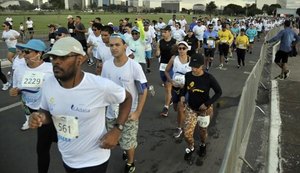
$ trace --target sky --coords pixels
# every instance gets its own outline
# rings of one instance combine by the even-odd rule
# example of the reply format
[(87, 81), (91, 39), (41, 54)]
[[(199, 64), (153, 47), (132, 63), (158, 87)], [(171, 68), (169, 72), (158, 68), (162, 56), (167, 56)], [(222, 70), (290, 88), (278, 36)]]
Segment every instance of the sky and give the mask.
[[(203, 4), (205, 5), (212, 1), (214, 1), (217, 6), (217, 7), (229, 5), (227, 4), (234, 4), (241, 5), (243, 7), (248, 3), (250, 4), (255, 3), (255, 0), (181, 0), (181, 8), (193, 9), (192, 8), (194, 4)], [(154, 3), (151, 3), (152, 8), (154, 6), (160, 6), (160, 1), (162, 0), (152, 0), (150, 1)]]

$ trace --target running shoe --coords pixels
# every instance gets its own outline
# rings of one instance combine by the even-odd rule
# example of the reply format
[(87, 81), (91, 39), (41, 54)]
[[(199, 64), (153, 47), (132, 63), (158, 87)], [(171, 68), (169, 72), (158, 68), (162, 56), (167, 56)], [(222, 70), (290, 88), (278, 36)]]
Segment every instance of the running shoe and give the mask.
[(182, 135), (183, 131), (181, 128), (177, 128), (175, 133), (173, 134), (174, 138), (178, 138)]
[(223, 68), (223, 64), (221, 64), (220, 63), (219, 68)]
[(94, 62), (90, 61), (88, 62), (88, 66), (91, 66), (95, 64)]
[(29, 126), (28, 119), (22, 126), (20, 129), (20, 130), (24, 131), (29, 129)]
[(237, 68), (240, 68), (240, 65), (237, 65)]
[(186, 148), (185, 151), (184, 160), (188, 161), (192, 159), (192, 155), (194, 151), (194, 149)]
[(273, 79), (277, 79), (282, 80), (284, 79), (284, 76), (280, 74), (280, 75), (277, 76)]
[(284, 79), (288, 78), (290, 74), (290, 70), (286, 70), (288, 71), (284, 72)]
[(126, 161), (128, 160), (128, 156), (126, 151), (123, 151), (122, 158), (125, 162)]
[(10, 89), (8, 88), (12, 85), (8, 82), (4, 84), (3, 85), (2, 90), (5, 90), (3, 91)]
[(155, 90), (153, 85), (150, 85), (148, 89), (151, 95), (151, 96), (155, 96)]
[(160, 115), (164, 117), (167, 117), (168, 115), (168, 108), (166, 107), (164, 107), (161, 112)]
[(128, 164), (128, 162), (125, 166), (125, 171), (123, 172), (128, 173), (134, 173), (135, 171), (135, 167), (134, 163)]

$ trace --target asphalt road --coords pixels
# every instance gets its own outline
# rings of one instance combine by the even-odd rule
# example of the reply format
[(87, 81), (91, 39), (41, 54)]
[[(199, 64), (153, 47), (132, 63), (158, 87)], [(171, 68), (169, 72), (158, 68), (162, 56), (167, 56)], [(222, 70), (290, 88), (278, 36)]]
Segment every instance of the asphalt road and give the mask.
[[(153, 59), (152, 69), (152, 73), (147, 75), (148, 80), (155, 87), (156, 93), (155, 97), (148, 96), (140, 121), (140, 126), (138, 138), (138, 147), (136, 151), (136, 173), (196, 173), (200, 172), (207, 173), (215, 173), (219, 170), (231, 130), (239, 99), (245, 81), (259, 57), (261, 43), (254, 44), (254, 53), (246, 55), (246, 66), (239, 69), (236, 68), (237, 63), (236, 54), (222, 70), (216, 68), (219, 64), (217, 57), (210, 72), (214, 75), (221, 85), (223, 92), (222, 96), (215, 105), (215, 116), (209, 128), (209, 135), (207, 149), (207, 155), (204, 159), (200, 159), (195, 155), (194, 164), (190, 165), (185, 162), (183, 158), (186, 146), (184, 139), (175, 140), (171, 135), (175, 132), (176, 122), (176, 114), (172, 109), (167, 118), (160, 117), (159, 114), (163, 106), (164, 100), (164, 94), (159, 76), (157, 59)], [(8, 91), (0, 91), (0, 173), (37, 173), (36, 144), (36, 130), (29, 130), (24, 132), (19, 130), (25, 119), (22, 108), (15, 103), (19, 102), (19, 98), (12, 98), (8, 95)], [(119, 147), (113, 150), (108, 169), (108, 173), (122, 173), (125, 163), (122, 159), (122, 153)], [(60, 173), (64, 172), (60, 155), (54, 142), (51, 149), (51, 160), (49, 173)], [(86, 65), (83, 67), (87, 71), (94, 70)], [(8, 68), (2, 70), (7, 73)]]

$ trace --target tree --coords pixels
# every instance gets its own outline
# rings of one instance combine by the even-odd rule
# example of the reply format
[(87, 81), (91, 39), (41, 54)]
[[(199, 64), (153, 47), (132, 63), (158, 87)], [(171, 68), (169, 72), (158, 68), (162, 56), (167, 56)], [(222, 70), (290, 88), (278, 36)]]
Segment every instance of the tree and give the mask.
[(269, 5), (265, 4), (264, 4), (262, 8), (262, 11), (265, 13), (267, 13), (269, 9)]
[(300, 16), (300, 8), (297, 8), (296, 13), (297, 14)]
[(271, 4), (269, 7), (268, 11), (267, 12), (268, 15), (272, 15), (276, 14), (276, 10), (277, 8), (281, 8), (282, 7), (278, 4)]
[(231, 16), (234, 15), (239, 15), (244, 13), (244, 11), (243, 7), (235, 4), (230, 4), (226, 6), (225, 6), (223, 10), (223, 13)]
[(206, 13), (208, 13), (210, 16), (211, 18), (211, 14), (217, 9), (217, 6), (216, 6), (214, 1), (212, 1), (207, 4), (206, 5), (206, 11), (205, 9)]
[(76, 2), (73, 6), (73, 9), (76, 10), (81, 10), (81, 8)]
[(53, 8), (58, 9), (64, 9), (65, 7), (64, 1), (58, 0), (49, 0), (49, 4), (51, 4)]

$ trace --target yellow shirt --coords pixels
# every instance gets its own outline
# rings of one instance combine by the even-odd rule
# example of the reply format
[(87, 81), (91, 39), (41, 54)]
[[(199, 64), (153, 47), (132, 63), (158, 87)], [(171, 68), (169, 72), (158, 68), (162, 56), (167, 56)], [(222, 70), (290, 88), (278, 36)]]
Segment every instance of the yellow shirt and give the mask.
[(237, 36), (235, 43), (237, 47), (237, 48), (242, 49), (247, 49), (247, 47), (249, 44), (249, 40), (247, 36), (245, 35), (241, 36), (240, 34), (239, 36)]
[(232, 33), (228, 30), (227, 29), (224, 31), (222, 30), (218, 31), (218, 35), (220, 39), (220, 40), (221, 45), (223, 43), (231, 44), (232, 43), (234, 38), (233, 37)]

